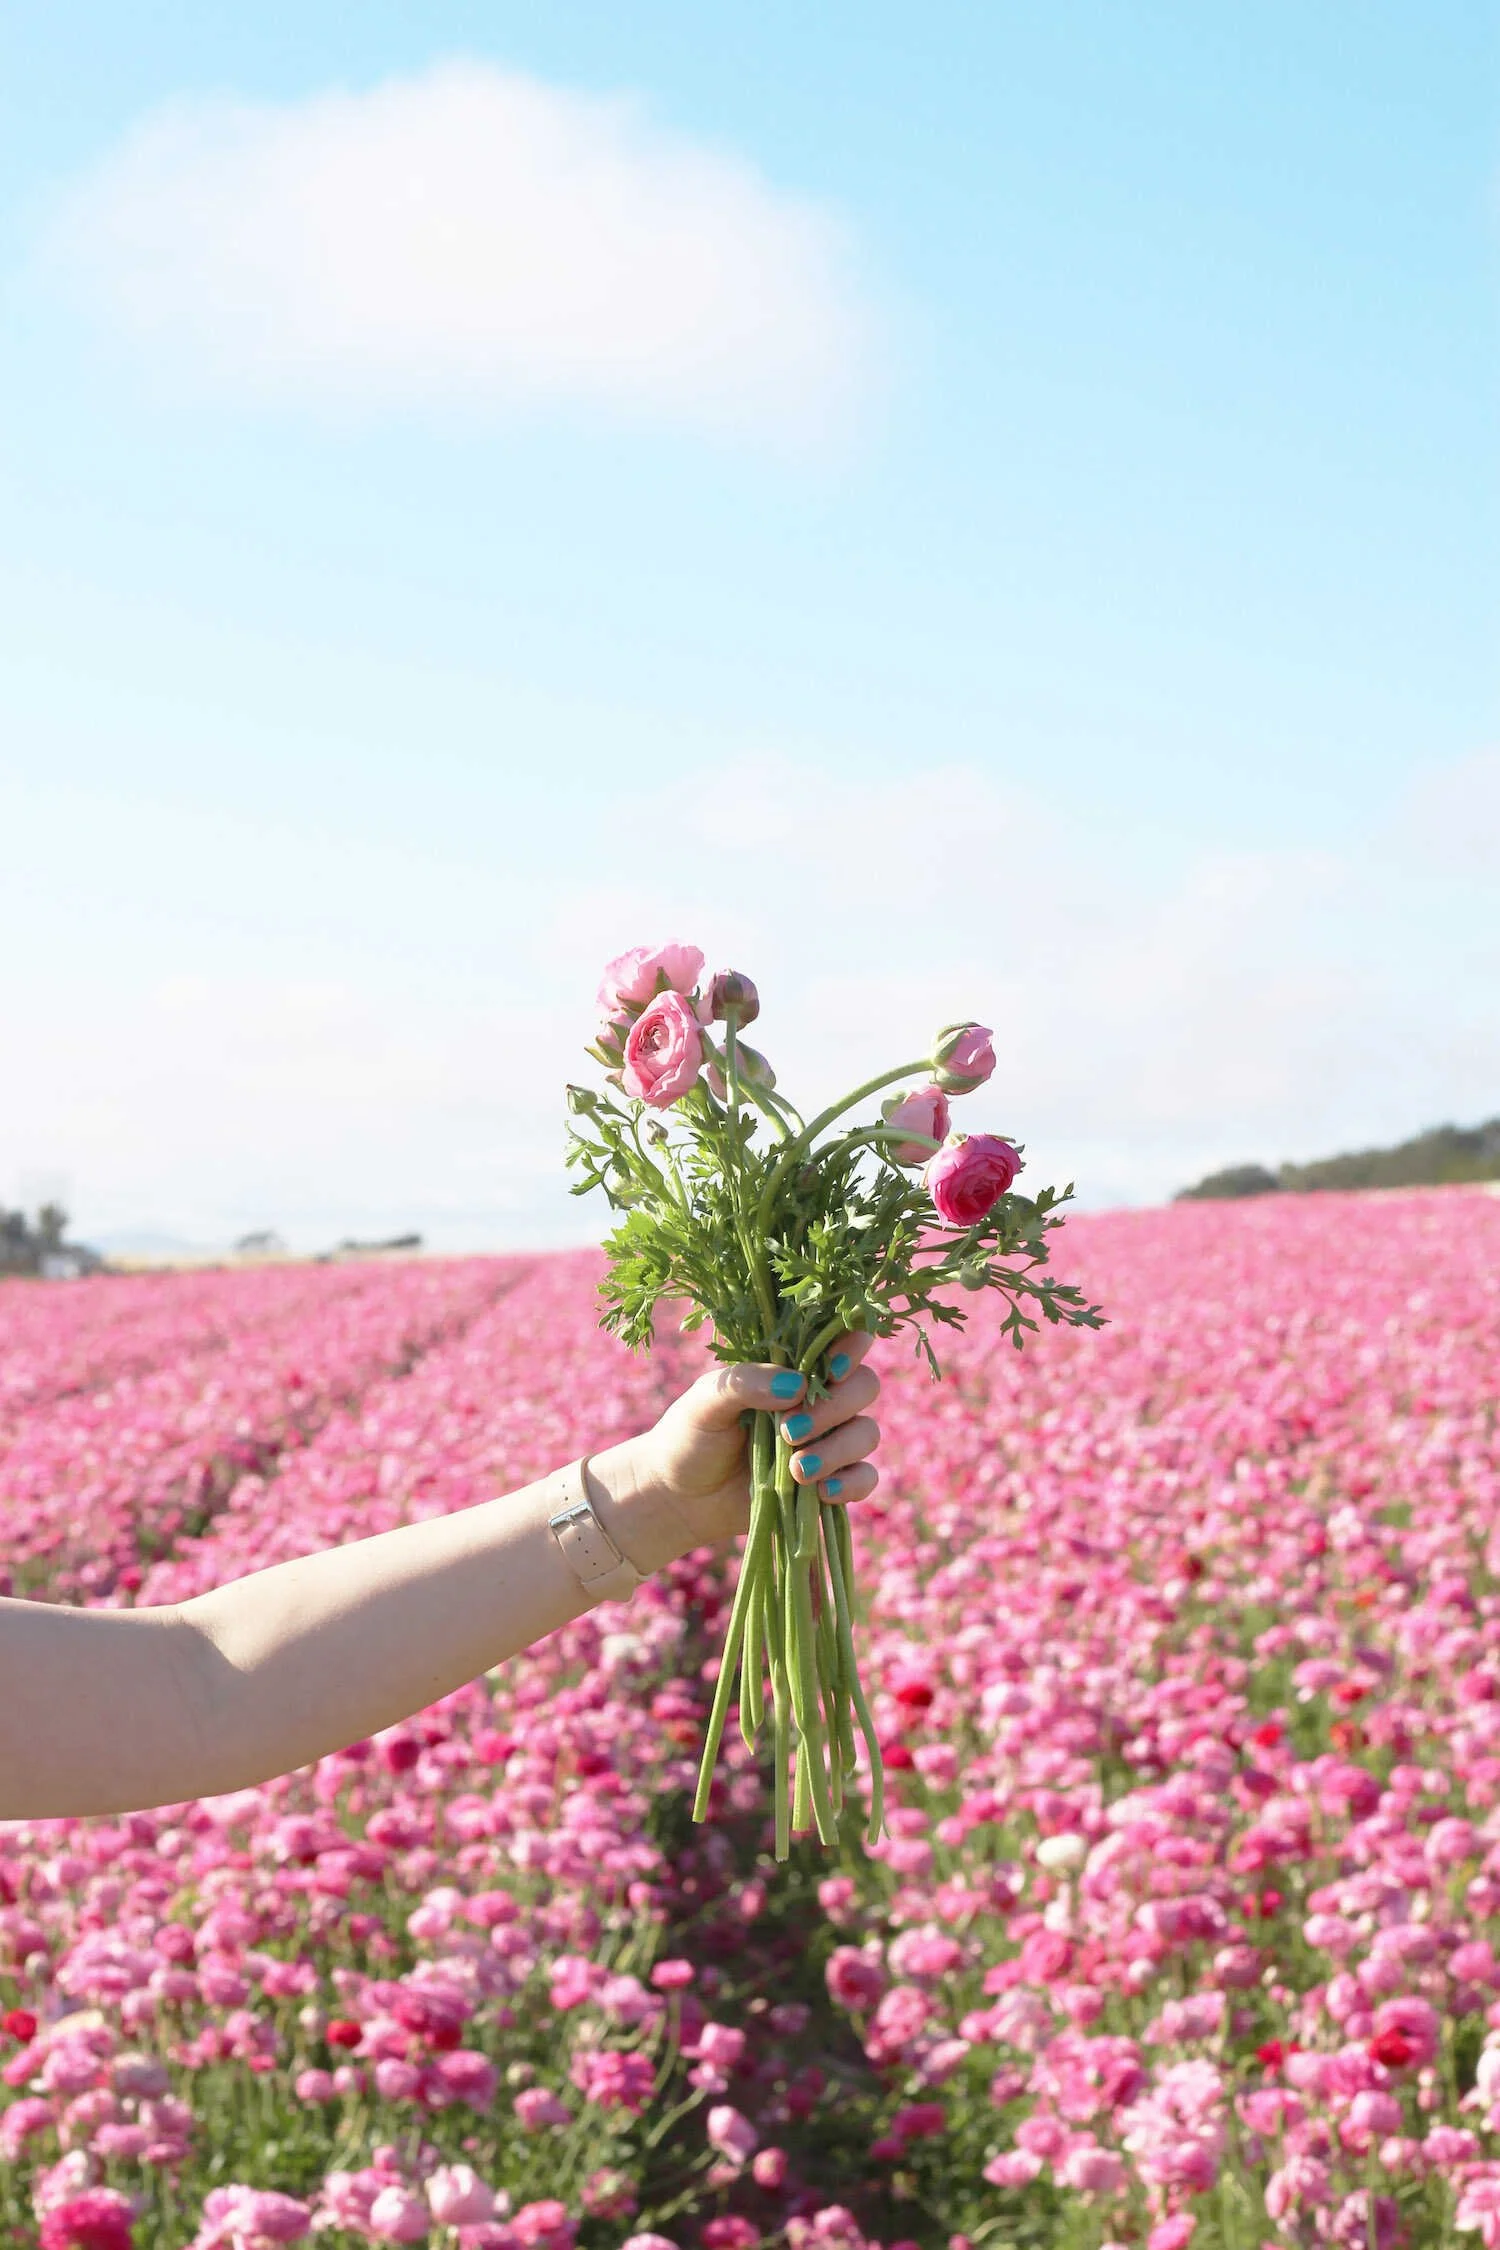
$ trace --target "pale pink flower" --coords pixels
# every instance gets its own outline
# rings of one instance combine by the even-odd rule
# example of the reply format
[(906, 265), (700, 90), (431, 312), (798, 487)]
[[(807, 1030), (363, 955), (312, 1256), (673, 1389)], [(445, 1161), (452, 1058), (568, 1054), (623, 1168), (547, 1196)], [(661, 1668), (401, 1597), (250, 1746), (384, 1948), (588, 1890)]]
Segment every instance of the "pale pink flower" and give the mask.
[(1058, 2176), (1063, 2184), (1080, 2192), (1114, 2196), (1122, 2191), (1126, 2181), (1125, 2166), (1117, 2153), (1104, 2147), (1091, 2137), (1082, 2137), (1074, 2142), (1065, 2153), (1058, 2168)]
[(208, 2192), (192, 2250), (263, 2250), (263, 2246), (301, 2240), (310, 2230), (314, 2213), (307, 2203), (283, 2193), (235, 2183)]
[(656, 947), (636, 947), (615, 958), (605, 968), (597, 993), (597, 1010), (603, 1018), (617, 1018), (626, 1008), (643, 1007), (660, 992), (668, 991), (689, 995), (699, 983), (704, 963), (702, 950), (681, 944), (671, 943)]
[(441, 2225), (464, 2227), (482, 2223), (492, 2218), (496, 2205), (495, 2192), (466, 2164), (441, 2166), (428, 2177), (424, 2185), (427, 2201), (434, 2220)]
[(625, 1042), (622, 1081), (626, 1093), (658, 1110), (671, 1106), (695, 1083), (703, 1062), (702, 1034), (688, 1003), (673, 990), (656, 998), (632, 1025)]
[(1478, 2231), (1485, 2250), (1500, 2250), (1500, 2167), (1489, 2166), (1483, 2174), (1468, 2179), (1461, 2188), (1453, 2222), (1458, 2231)]
[(709, 2109), (706, 2125), (707, 2138), (713, 2148), (736, 2166), (742, 2166), (754, 2152), (760, 2138), (756, 2128), (744, 2114), (730, 2104), (719, 2104)]
[(983, 2168), (983, 2177), (989, 2184), (1004, 2188), (1018, 2188), (1027, 2186), (1039, 2177), (1044, 2167), (1044, 2160), (1039, 2154), (1023, 2149), (1018, 2149), (995, 2156)]
[(381, 2188), (370, 2205), (367, 2224), (369, 2232), (375, 2239), (400, 2243), (412, 2243), (425, 2240), (431, 2230), (432, 2218), (425, 2201), (409, 2188), (394, 2182)]

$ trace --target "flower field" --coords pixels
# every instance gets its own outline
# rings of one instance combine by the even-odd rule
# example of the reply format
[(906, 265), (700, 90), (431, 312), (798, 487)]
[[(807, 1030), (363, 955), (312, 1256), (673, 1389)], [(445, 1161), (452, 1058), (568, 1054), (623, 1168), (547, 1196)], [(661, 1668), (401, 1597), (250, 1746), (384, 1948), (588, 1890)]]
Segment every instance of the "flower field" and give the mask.
[[(253, 2250), (319, 2233), (331, 2246), (430, 2241), (446, 2250), (717, 2250), (1138, 2244), (1149, 2250), (1500, 2240), (1500, 1199), (1459, 1189), (1390, 1197), (1290, 1197), (1073, 1219), (1056, 1239), (1055, 1269), (1104, 1305), (1112, 1325), (1008, 1348), (988, 1303), (946, 1348), (943, 1386), (886, 1349), (881, 1492), (856, 1512), (863, 1665), (888, 1769), (889, 1835), (867, 1854), (855, 1805), (834, 1852), (806, 1837), (773, 1863), (764, 1777), (731, 1739), (704, 1827), (687, 1819), (729, 1583), (722, 1558), (697, 1557), (388, 1734), (258, 1790), (115, 1820), (0, 1824), (0, 2234), (48, 2250)], [(701, 1365), (682, 1338), (638, 1360), (596, 1329), (597, 1259), (573, 1255), (0, 1286), (0, 1568), (17, 1594), (98, 1602), (171, 1602), (285, 1555), (473, 1502), (644, 1425)]]

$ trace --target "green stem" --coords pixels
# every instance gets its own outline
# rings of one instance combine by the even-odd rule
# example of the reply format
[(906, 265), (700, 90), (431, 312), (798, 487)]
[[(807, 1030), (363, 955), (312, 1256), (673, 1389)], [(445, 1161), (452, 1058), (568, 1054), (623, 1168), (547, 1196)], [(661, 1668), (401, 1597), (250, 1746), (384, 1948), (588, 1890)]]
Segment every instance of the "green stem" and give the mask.
[(762, 1618), (764, 1607), (762, 1573), (758, 1571), (749, 1598), (740, 1666), (740, 1731), (747, 1750), (755, 1750), (764, 1713), (763, 1678), (764, 1655)]
[(899, 1080), (931, 1068), (930, 1057), (914, 1063), (910, 1062), (867, 1081), (817, 1116), (784, 1147), (767, 1179), (757, 1212), (757, 1232), (763, 1235), (767, 1230), (775, 1193), (790, 1166), (800, 1154), (809, 1149), (821, 1131), (858, 1103)]
[(849, 1589), (852, 1582), (852, 1549), (845, 1511), (835, 1510), (835, 1535), (827, 1550), (834, 1593), (838, 1636), (846, 1680), (866, 1745), (871, 1767), (871, 1810), (866, 1842), (872, 1845), (878, 1841), (884, 1824), (884, 1783), (883, 1762), (875, 1729), (858, 1677), (854, 1653)]
[(790, 1816), (787, 1767), (790, 1750), (789, 1692), (785, 1665), (784, 1626), (780, 1587), (775, 1576), (777, 1549), (774, 1541), (762, 1583), (763, 1623), (766, 1638), (773, 1705), (773, 1769), (775, 1856), (778, 1862), (786, 1860), (789, 1854)]
[[(793, 1710), (799, 1736), (798, 1791), (808, 1797), (820, 1839), (827, 1845), (837, 1840), (829, 1792), (820, 1708), (816, 1653), (816, 1635), (811, 1596), (811, 1562), (817, 1552), (817, 1492), (809, 1485), (795, 1490), (792, 1504), (796, 1538), (787, 1558), (789, 1604), (788, 1647)], [(778, 1484), (791, 1485), (791, 1449), (778, 1432)]]
[[(693, 1820), (701, 1822), (707, 1816), (712, 1780), (729, 1708), (734, 1669), (744, 1634), (751, 1595), (761, 1570), (763, 1556), (770, 1539), (774, 1495), (767, 1490), (767, 1480), (757, 1477), (752, 1498), (752, 1520), (735, 1592), (702, 1753), (693, 1810)], [(761, 1426), (770, 1418), (757, 1412), (756, 1435), (763, 1461), (765, 1447), (760, 1435)]]

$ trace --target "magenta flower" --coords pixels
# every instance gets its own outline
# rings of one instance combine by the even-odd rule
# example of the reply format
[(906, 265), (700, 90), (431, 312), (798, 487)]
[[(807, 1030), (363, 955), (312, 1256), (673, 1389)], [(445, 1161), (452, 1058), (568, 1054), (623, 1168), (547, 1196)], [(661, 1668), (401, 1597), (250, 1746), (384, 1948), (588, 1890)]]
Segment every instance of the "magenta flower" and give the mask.
[(39, 2250), (131, 2250), (133, 2239), (134, 2207), (129, 2198), (114, 2189), (95, 2186), (52, 2205), (42, 2218), (38, 2238)]
[(950, 1226), (965, 1228), (978, 1224), (1010, 1189), (1023, 1164), (1012, 1144), (993, 1135), (955, 1135), (930, 1159), (924, 1179), (940, 1218)]

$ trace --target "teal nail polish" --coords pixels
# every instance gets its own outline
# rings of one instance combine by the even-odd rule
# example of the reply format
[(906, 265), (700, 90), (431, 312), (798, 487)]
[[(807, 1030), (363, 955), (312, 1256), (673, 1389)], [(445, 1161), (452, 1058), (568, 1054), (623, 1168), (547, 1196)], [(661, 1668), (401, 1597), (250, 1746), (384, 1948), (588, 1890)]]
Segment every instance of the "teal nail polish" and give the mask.
[(798, 1466), (801, 1473), (805, 1478), (815, 1478), (822, 1467), (821, 1456), (815, 1453), (803, 1453), (798, 1460)]
[(836, 1498), (843, 1488), (843, 1478), (835, 1476), (826, 1480), (825, 1485), (825, 1491), (829, 1498)]
[(831, 1357), (828, 1364), (831, 1376), (836, 1380), (841, 1380), (848, 1374), (851, 1364), (850, 1355), (844, 1352), (838, 1352)]
[(798, 1442), (812, 1434), (813, 1418), (811, 1414), (803, 1412), (787, 1418), (785, 1425), (786, 1436), (793, 1442)]
[(792, 1399), (800, 1395), (803, 1387), (803, 1377), (794, 1370), (780, 1370), (772, 1376), (770, 1388), (773, 1396), (779, 1399)]

